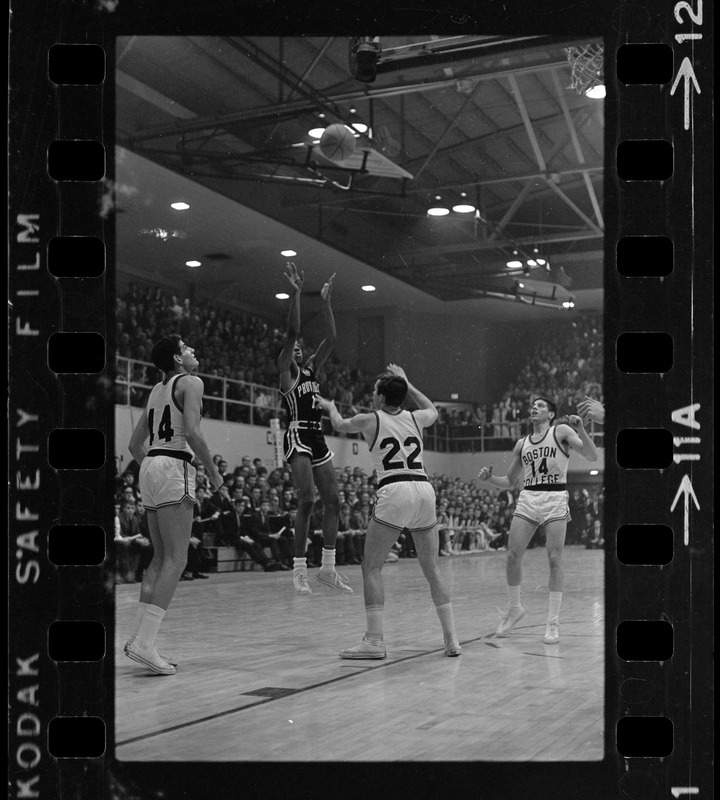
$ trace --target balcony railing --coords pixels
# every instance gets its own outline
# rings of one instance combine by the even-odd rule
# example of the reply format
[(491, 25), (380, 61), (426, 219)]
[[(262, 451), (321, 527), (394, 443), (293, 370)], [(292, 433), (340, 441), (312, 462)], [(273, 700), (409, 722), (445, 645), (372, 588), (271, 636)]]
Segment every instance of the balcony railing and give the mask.
[[(271, 418), (277, 417), (283, 421), (286, 417), (279, 388), (225, 378), (221, 376), (199, 373), (204, 382), (203, 416), (217, 420), (269, 427)], [(439, 421), (424, 432), (424, 445), (426, 449), (438, 452), (483, 452), (511, 450), (518, 439), (531, 431), (527, 423), (513, 422), (474, 424), (459, 424)], [(154, 365), (148, 362), (116, 356), (115, 402), (119, 405), (144, 408), (152, 387), (161, 377)], [(372, 409), (350, 405), (337, 402), (338, 409), (344, 418)], [(603, 446), (603, 431), (591, 423), (589, 434), (597, 446)], [(338, 435), (332, 429), (326, 417), (323, 422), (325, 435)], [(350, 434), (345, 438), (360, 438), (360, 434)]]

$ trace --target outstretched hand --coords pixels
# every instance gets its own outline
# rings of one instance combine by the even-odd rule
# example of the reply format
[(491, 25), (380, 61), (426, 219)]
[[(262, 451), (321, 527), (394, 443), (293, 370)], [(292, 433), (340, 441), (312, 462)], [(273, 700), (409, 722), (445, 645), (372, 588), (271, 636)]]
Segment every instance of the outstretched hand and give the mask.
[(286, 269), (288, 270), (284, 274), (286, 278), (293, 288), (295, 292), (300, 292), (304, 282), (304, 272), (298, 270), (294, 262), (287, 262)]
[(315, 408), (320, 408), (329, 413), (330, 408), (334, 406), (334, 401), (326, 399), (316, 394), (313, 398), (313, 404)]
[(584, 399), (578, 404), (577, 408), (578, 412), (586, 425), (591, 420), (599, 424), (604, 424), (604, 405), (599, 401), (586, 395)]
[(481, 481), (488, 481), (492, 476), (493, 469), (492, 464), (491, 466), (483, 467), (479, 470), (478, 477)]
[(321, 290), (321, 297), (324, 302), (329, 302), (333, 286), (333, 281), (335, 277), (336, 273), (333, 273), (329, 280), (324, 284)]
[(392, 374), (404, 378), (407, 382), (407, 376), (404, 369), (398, 365), (390, 363), (392, 364), (388, 364), (386, 368), (388, 372)]
[(567, 422), (576, 432), (584, 428), (583, 421), (580, 416), (576, 415), (568, 415)]

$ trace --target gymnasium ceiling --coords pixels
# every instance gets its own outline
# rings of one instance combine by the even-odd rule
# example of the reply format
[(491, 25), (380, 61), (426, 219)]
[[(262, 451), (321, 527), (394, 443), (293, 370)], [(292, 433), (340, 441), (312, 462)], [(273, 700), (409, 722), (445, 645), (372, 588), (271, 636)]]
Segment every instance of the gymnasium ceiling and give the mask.
[[(409, 304), (421, 310), (481, 314), (492, 320), (537, 319), (569, 312), (544, 307), (542, 299), (556, 291), (552, 306), (571, 293), (578, 311), (602, 308), (603, 186), (603, 103), (574, 92), (565, 48), (590, 41), (534, 36), (382, 37), (375, 82), (356, 80), (348, 64), (349, 38), (310, 37), (121, 37), (116, 42), (116, 225), (118, 269), (173, 285), (192, 283), (204, 294), (248, 307), (280, 302), (273, 296), (284, 289), (282, 249), (293, 248), (297, 265), (306, 271), (308, 292), (315, 295), (329, 274), (336, 271), (336, 307), (355, 308)], [(354, 156), (340, 164), (325, 159), (307, 131), (336, 122), (366, 124), (371, 134), (358, 137)], [(450, 206), (462, 201), (473, 204), (478, 212), (433, 218), (426, 214), (438, 194)], [(508, 269), (508, 260), (544, 257), (550, 267), (531, 268), (528, 274)], [(173, 211), (168, 205), (180, 199), (191, 205), (187, 211)], [(375, 284), (377, 292), (360, 292), (363, 283)], [(191, 258), (203, 262), (199, 269), (184, 266)]]

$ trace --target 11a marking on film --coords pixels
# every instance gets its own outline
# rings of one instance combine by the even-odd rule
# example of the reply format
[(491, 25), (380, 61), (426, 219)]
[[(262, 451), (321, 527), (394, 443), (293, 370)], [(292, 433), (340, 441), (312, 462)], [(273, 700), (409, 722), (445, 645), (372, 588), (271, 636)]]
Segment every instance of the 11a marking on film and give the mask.
[[(689, 130), (691, 123), (691, 93), (693, 89), (700, 95), (701, 91), (690, 57), (685, 57), (682, 61), (670, 91), (671, 96), (675, 94), (682, 80), (683, 83), (684, 130)], [(684, 20), (681, 15), (681, 11), (687, 11), (690, 22), (698, 26), (702, 25), (703, 15), (702, 0), (697, 0), (697, 11), (695, 11), (690, 3), (685, 0), (681, 0), (674, 6), (674, 14), (677, 21), (682, 24)], [(676, 43), (681, 44), (688, 40), (693, 41), (702, 39), (702, 33), (681, 33), (675, 35)]]

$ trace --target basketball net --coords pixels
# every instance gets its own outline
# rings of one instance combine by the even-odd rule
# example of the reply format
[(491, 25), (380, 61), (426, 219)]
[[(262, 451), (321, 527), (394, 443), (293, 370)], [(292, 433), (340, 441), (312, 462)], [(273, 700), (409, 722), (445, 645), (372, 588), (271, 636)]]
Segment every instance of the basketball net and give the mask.
[(270, 428), (272, 436), (272, 439), (275, 468), (282, 468), (284, 462), (283, 445), (283, 437), (279, 418), (272, 418), (270, 421)]
[(573, 89), (579, 94), (584, 94), (590, 88), (604, 81), (604, 48), (603, 43), (592, 43), (581, 47), (572, 46), (565, 49), (571, 69), (571, 84), (569, 88)]

